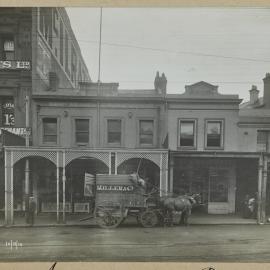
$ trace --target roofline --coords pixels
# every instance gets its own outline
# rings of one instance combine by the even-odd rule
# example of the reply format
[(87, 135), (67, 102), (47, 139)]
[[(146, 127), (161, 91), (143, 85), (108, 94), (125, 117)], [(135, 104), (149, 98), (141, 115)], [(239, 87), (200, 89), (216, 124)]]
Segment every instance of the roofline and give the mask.
[(91, 96), (79, 95), (45, 95), (33, 94), (32, 97), (35, 100), (71, 100), (78, 101), (78, 100), (86, 102), (90, 100), (115, 102), (116, 101), (125, 101), (132, 102), (137, 101), (158, 102), (181, 103), (196, 103), (213, 104), (218, 103), (218, 104), (222, 103), (229, 104), (227, 103), (234, 104), (240, 104), (241, 100), (239, 99), (229, 99), (221, 98), (223, 99), (210, 98), (212, 99), (206, 98), (169, 98), (165, 96), (159, 95), (154, 96), (144, 95), (135, 95), (129, 94), (125, 95), (121, 94), (115, 95), (111, 95), (105, 96), (107, 95), (99, 96), (95, 95)]
[(154, 102), (164, 102), (164, 98), (159, 96), (155, 97), (143, 96), (136, 97), (132, 96), (123, 96), (119, 95), (113, 96), (114, 95), (106, 96), (76, 96), (56, 95), (32, 95), (33, 100), (55, 100), (59, 101), (70, 100), (86, 102), (91, 101), (96, 101), (113, 102), (124, 101), (133, 102), (137, 101)]

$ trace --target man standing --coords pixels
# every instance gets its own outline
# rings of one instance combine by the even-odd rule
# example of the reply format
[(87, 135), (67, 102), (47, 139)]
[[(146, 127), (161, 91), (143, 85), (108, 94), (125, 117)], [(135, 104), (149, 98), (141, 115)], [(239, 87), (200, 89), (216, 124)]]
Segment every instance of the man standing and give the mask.
[(30, 226), (33, 226), (34, 222), (35, 213), (36, 209), (36, 203), (34, 199), (34, 197), (29, 197), (29, 222)]

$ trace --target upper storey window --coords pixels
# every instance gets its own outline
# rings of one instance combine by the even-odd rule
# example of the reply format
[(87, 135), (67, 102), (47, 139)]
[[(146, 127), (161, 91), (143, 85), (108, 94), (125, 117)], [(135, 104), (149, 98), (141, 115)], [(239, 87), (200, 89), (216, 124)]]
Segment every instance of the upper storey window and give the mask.
[(223, 148), (223, 131), (224, 125), (223, 120), (207, 120), (206, 123), (206, 148)]
[(0, 47), (1, 60), (15, 60), (15, 48), (14, 37), (11, 35), (4, 35), (0, 36), (0, 43), (1, 49)]
[(257, 151), (262, 152), (270, 151), (269, 150), (269, 137), (270, 131), (266, 130), (258, 130), (257, 133)]
[(139, 123), (139, 142), (141, 146), (144, 145), (148, 145), (152, 146), (154, 143), (154, 121), (152, 120), (140, 120)]
[(107, 143), (110, 144), (114, 145), (119, 146), (121, 145), (122, 135), (122, 123), (121, 119), (109, 119), (107, 122)]
[(196, 146), (196, 136), (195, 138), (196, 130), (196, 120), (180, 120), (179, 123), (179, 146), (185, 148), (195, 148)]

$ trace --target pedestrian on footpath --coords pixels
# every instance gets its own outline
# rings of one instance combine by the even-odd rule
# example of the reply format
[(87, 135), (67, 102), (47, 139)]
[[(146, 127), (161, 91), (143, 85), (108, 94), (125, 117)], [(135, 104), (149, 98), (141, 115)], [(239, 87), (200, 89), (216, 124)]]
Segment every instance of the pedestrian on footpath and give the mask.
[(34, 221), (36, 208), (36, 203), (34, 197), (29, 197), (29, 222), (30, 226), (33, 226), (34, 225)]

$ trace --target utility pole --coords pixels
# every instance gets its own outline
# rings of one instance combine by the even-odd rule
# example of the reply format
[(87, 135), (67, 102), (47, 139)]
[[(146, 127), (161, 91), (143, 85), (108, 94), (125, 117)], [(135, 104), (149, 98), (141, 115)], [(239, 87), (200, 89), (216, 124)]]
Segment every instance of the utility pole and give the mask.
[(102, 31), (102, 6), (100, 9), (100, 15), (99, 32), (99, 55), (98, 72), (98, 83), (97, 88), (98, 86), (97, 93), (97, 100), (98, 98), (97, 105), (97, 142), (99, 148), (100, 146), (100, 103), (99, 99), (100, 95), (100, 86), (101, 80), (100, 82), (101, 64), (101, 49)]
[[(25, 163), (25, 188), (24, 192), (25, 196), (24, 195), (25, 203), (26, 220), (26, 224), (28, 222), (29, 198), (29, 171), (29, 160), (30, 159), (26, 158)], [(30, 123), (29, 119), (30, 111), (29, 97), (28, 94), (25, 98), (25, 115), (26, 133), (25, 146), (28, 147), (29, 147), (30, 143), (30, 138), (29, 133)]]

